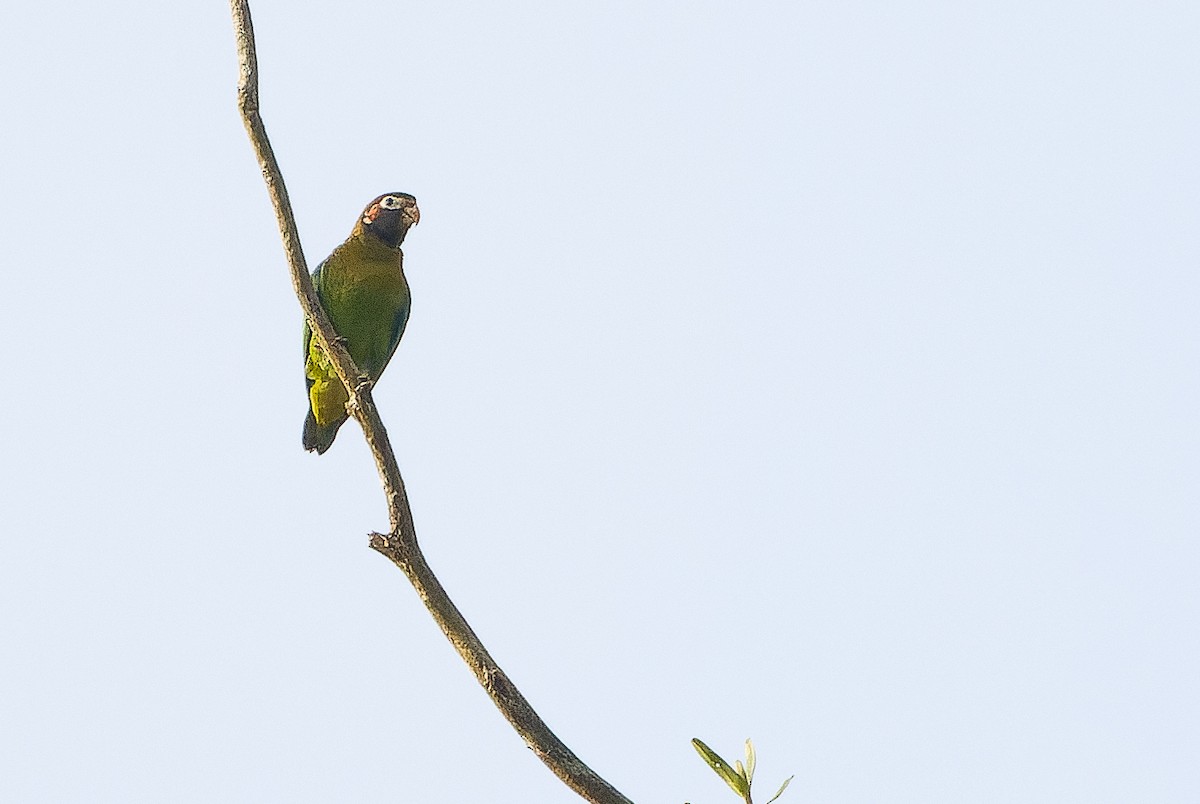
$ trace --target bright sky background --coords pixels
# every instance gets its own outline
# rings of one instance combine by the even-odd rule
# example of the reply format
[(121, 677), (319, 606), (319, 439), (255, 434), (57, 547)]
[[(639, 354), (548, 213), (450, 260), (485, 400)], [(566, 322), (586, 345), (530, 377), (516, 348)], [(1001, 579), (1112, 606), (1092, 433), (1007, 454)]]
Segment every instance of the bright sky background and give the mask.
[[(1195, 2), (617, 2), (307, 3), (255, 0), (264, 116), (287, 177), (312, 266), (345, 237), (364, 203), (385, 190), (415, 193), (423, 213), (404, 250), (415, 302), (407, 335), (376, 396), (396, 444), (428, 559), (501, 664), (571, 748), (636, 802), (733, 802), (688, 744), (697, 735), (728, 756), (755, 738), (763, 800), (792, 772), (789, 802), (1197, 802), (1200, 791), (1200, 7)], [(387, 524), (375, 468), (353, 423), (321, 459), (303, 452), (300, 322), (268, 199), (235, 108), (236, 55), (225, 2), (12, 3), (0, 28), (1, 227), (6, 265), (0, 332), (8, 351), (0, 459), (0, 799), (17, 802), (567, 802), (577, 800), (521, 744), (440, 634), (398, 570), (366, 547), (366, 534)]]

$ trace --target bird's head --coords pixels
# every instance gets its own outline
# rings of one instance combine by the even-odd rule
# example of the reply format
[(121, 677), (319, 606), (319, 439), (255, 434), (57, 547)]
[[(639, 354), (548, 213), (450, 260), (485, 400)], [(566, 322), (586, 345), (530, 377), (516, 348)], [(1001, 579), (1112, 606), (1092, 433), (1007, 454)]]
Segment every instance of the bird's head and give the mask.
[(414, 196), (398, 192), (381, 195), (367, 205), (355, 227), (355, 234), (360, 234), (377, 239), (392, 248), (398, 248), (402, 243), (409, 228), (419, 222), (420, 215)]

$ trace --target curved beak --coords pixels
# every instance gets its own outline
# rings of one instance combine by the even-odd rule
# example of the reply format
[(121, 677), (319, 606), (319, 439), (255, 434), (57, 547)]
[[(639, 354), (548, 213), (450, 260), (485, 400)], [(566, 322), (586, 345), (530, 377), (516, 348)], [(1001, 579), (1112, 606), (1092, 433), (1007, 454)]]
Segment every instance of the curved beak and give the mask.
[(411, 202), (402, 210), (402, 214), (406, 221), (408, 226), (412, 226), (418, 224), (420, 219), (420, 214), (419, 209), (415, 202)]

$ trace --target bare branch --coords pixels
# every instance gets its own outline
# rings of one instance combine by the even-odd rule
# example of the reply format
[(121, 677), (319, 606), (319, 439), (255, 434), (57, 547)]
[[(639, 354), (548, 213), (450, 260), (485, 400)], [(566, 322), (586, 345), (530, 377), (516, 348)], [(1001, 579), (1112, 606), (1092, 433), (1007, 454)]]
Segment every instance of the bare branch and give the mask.
[(257, 156), (274, 207), (294, 287), (304, 315), (350, 395), (349, 410), (359, 422), (377, 465), (388, 504), (391, 531), (386, 535), (371, 533), (370, 546), (393, 561), (406, 575), (439, 626), (508, 721), (543, 762), (576, 793), (595, 804), (631, 804), (629, 800), (583, 763), (546, 725), (484, 647), (431, 570), (419, 548), (406, 491), (386, 430), (372, 399), (370, 379), (354, 363), (318, 301), (304, 257), (284, 180), (274, 155), (259, 112), (257, 60), (248, 0), (230, 0), (239, 60), (238, 101), (241, 115)]

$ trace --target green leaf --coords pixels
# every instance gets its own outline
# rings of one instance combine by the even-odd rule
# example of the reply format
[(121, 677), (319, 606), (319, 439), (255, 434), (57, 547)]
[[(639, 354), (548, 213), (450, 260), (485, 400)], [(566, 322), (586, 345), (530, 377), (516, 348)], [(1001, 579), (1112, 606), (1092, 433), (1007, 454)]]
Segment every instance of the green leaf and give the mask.
[(794, 775), (785, 780), (774, 796), (765, 803), (767, 804), (771, 804), (781, 796), (788, 786), (794, 777)]
[(708, 765), (739, 795), (746, 796), (749, 791), (749, 783), (744, 777), (740, 775), (721, 757), (699, 739), (694, 738), (691, 743)]
[(752, 782), (756, 764), (756, 757), (754, 748), (751, 741), (748, 737), (745, 743), (746, 766), (745, 764), (747, 782)]

